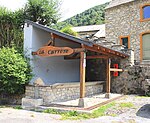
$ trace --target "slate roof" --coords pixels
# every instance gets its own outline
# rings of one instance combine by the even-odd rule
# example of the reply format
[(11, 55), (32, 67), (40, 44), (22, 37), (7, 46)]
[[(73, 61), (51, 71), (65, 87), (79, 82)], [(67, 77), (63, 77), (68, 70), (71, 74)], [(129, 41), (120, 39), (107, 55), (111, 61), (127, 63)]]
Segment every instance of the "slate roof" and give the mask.
[(136, 0), (112, 0), (106, 8), (107, 9), (120, 5), (125, 4)]
[(93, 25), (83, 26), (73, 27), (72, 29), (77, 32), (84, 32), (95, 31), (99, 31), (100, 29), (105, 30), (105, 24), (101, 24), (103, 25)]
[[(80, 33), (80, 32), (95, 32), (94, 36), (100, 38), (100, 37), (105, 37), (105, 24), (101, 24), (101, 25), (88, 25), (88, 26), (78, 26), (78, 27), (72, 27), (73, 30)], [(96, 32), (95, 32), (96, 31)]]

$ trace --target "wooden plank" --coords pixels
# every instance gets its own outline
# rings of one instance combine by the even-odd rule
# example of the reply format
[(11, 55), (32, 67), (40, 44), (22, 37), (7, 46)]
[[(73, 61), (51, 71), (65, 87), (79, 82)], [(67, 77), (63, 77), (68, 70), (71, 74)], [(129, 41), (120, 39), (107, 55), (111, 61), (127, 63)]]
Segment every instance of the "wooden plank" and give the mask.
[(85, 96), (85, 77), (86, 63), (86, 53), (82, 52), (80, 52), (80, 98), (84, 98)]
[(111, 71), (117, 72), (115, 71), (121, 72), (124, 70), (122, 69), (110, 68), (110, 72)]
[(104, 59), (108, 59), (108, 56), (102, 55), (96, 55), (94, 56), (87, 56), (86, 59), (98, 59), (103, 58)]
[(106, 87), (106, 93), (109, 94), (110, 92), (110, 80), (111, 82), (110, 70), (111, 60), (109, 59), (107, 59), (107, 66), (106, 64), (107, 68), (106, 66), (107, 70), (107, 74)]

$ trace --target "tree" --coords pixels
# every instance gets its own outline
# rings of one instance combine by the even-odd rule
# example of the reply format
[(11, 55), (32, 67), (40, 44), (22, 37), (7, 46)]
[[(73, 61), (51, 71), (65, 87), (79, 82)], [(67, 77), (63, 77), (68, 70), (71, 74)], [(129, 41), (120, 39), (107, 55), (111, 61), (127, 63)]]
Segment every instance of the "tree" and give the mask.
[(60, 30), (62, 32), (70, 35), (77, 36), (79, 34), (71, 29), (72, 27), (68, 25), (69, 26), (67, 26)]
[(106, 4), (99, 5), (84, 11), (85, 12), (83, 12), (72, 17), (64, 21), (60, 22), (57, 23), (57, 25), (56, 23), (54, 27), (58, 27), (56, 29), (60, 30), (60, 29), (64, 28), (60, 25), (66, 25), (71, 24), (73, 26), (84, 26), (98, 24), (104, 24), (105, 22), (105, 17), (104, 12), (105, 14), (105, 8), (108, 4), (109, 3), (104, 3)]
[(59, 6), (59, 1), (57, 0), (28, 0), (28, 1), (25, 7), (25, 13), (26, 19), (28, 19), (32, 21), (37, 22), (40, 24), (44, 25), (48, 25), (48, 26), (52, 24), (54, 24), (58, 21), (59, 17), (59, 12), (58, 14)]
[(23, 54), (18, 53), (14, 48), (6, 48), (4, 47), (0, 49), (0, 94), (20, 94), (24, 93), (25, 85), (28, 84), (28, 83), (32, 76), (31, 74), (31, 70), (27, 61), (22, 55)]
[[(21, 27), (22, 23), (22, 20), (19, 19), (22, 18), (19, 15), (19, 11), (18, 14), (15, 12), (10, 11), (3, 7), (0, 7), (0, 48), (4, 46), (7, 47), (11, 47), (15, 45), (15, 47), (23, 47), (23, 32)], [(20, 15), (24, 13), (22, 13), (20, 12)]]

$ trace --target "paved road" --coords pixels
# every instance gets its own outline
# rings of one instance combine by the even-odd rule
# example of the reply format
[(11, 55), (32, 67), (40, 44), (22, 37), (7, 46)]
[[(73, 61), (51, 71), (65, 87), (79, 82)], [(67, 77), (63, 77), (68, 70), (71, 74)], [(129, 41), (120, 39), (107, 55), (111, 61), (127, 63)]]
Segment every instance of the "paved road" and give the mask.
[[(42, 113), (35, 112), (22, 110), (18, 110), (9, 108), (1, 108), (0, 111), (0, 123), (150, 123), (150, 119), (139, 117), (133, 117), (129, 115), (130, 116), (123, 116), (117, 117), (105, 116), (94, 119), (85, 120), (79, 121), (71, 121), (67, 120), (67, 121), (58, 120), (62, 117), (58, 115), (57, 115)], [(134, 119), (136, 118), (136, 120)]]
[(135, 104), (136, 108), (133, 108), (123, 113), (118, 116), (114, 117), (109, 116), (105, 116), (93, 119), (83, 120), (74, 121), (68, 120), (62, 121), (60, 115), (49, 114), (36, 112), (23, 110), (19, 110), (10, 108), (0, 108), (0, 123), (150, 123), (150, 97), (148, 98), (137, 98), (133, 96), (128, 96), (130, 97), (121, 100), (119, 101), (126, 102), (131, 102)]

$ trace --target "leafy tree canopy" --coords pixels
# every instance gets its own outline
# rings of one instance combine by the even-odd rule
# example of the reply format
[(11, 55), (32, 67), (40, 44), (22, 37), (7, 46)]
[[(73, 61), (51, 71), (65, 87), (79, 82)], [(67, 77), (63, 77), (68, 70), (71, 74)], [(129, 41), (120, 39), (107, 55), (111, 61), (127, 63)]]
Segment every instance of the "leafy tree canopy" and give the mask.
[(25, 13), (26, 19), (33, 20), (31, 21), (38, 22), (40, 24), (45, 25), (49, 25), (54, 24), (58, 21), (59, 17), (58, 11), (59, 9), (59, 1), (57, 0), (28, 0), (28, 1), (25, 7)]

